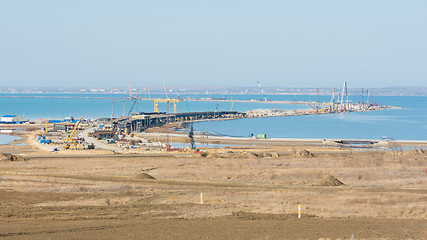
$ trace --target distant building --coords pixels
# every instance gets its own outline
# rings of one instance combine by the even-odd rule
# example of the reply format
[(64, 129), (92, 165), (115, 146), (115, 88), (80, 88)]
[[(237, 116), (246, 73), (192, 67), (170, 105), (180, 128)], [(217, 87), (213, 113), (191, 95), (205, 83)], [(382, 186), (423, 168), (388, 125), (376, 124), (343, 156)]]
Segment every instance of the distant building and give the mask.
[(71, 131), (75, 128), (75, 124), (69, 123), (65, 124), (54, 124), (54, 128), (53, 126), (54, 131)]
[(3, 122), (13, 122), (22, 121), (22, 117), (15, 115), (5, 115), (1, 117), (0, 121)]
[(97, 130), (95, 130), (93, 134), (91, 135), (95, 138), (100, 140), (105, 138), (110, 139), (110, 138), (114, 138), (115, 135), (113, 131)]
[(65, 124), (54, 124), (53, 130), (56, 131), (66, 131), (66, 127)]

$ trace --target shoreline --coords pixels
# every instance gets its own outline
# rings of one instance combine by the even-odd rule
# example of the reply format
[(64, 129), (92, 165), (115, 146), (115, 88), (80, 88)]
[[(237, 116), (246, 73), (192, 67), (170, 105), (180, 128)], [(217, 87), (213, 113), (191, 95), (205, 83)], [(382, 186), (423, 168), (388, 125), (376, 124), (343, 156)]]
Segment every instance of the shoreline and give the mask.
[[(261, 139), (248, 137), (230, 136), (223, 136), (210, 134), (206, 132), (208, 134), (194, 134), (194, 138), (197, 145), (204, 147), (204, 145), (210, 145), (211, 148), (221, 149), (225, 147), (235, 147), (242, 146), (262, 147), (293, 146), (337, 147), (352, 149), (378, 149), (391, 150), (401, 148), (427, 148), (427, 140), (396, 140), (368, 139), (320, 138), (271, 138)], [(182, 123), (177, 125), (157, 127), (149, 132), (142, 132), (135, 135), (157, 141), (164, 141), (176, 143), (189, 143), (188, 132), (183, 132), (178, 130), (188, 129), (186, 127), (189, 123)], [(354, 146), (337, 143), (340, 141), (353, 141), (358, 142), (362, 141), (369, 142), (375, 142), (375, 144), (364, 146)], [(221, 145), (221, 147), (211, 147), (216, 145)]]
[[(394, 140), (372, 139), (348, 138), (271, 138), (261, 139), (248, 137), (236, 136), (219, 135), (208, 132), (201, 134), (196, 132), (194, 136), (197, 145), (203, 148), (205, 144), (212, 148), (220, 149), (229, 146), (250, 146), (255, 147), (278, 146), (306, 146), (329, 147), (340, 147), (356, 149), (365, 149), (372, 148), (376, 149), (383, 148), (391, 149), (406, 148), (427, 148), (427, 140)], [(174, 143), (178, 143), (185, 144), (189, 142), (187, 126), (192, 123), (188, 122), (183, 122), (158, 127), (154, 127), (147, 129), (149, 131), (134, 134), (140, 137), (147, 138), (155, 142), (159, 141), (164, 142), (172, 141)], [(16, 129), (15, 133), (4, 133), (7, 135), (21, 138), (2, 145), (18, 146), (24, 143), (28, 144), (27, 133), (35, 131), (46, 125), (42, 124), (33, 125), (25, 124), (20, 124), (13, 127), (9, 125), (5, 128), (3, 124), (0, 124), (0, 129)], [(340, 141), (358, 141), (375, 142), (375, 144), (360, 147), (358, 146), (348, 146), (336, 142)], [(218, 121), (235, 120), (237, 119), (214, 119), (213, 121)], [(17, 145), (12, 143), (17, 141)], [(201, 122), (201, 120), (194, 122)]]
[[(203, 138), (203, 136), (207, 136), (213, 139), (215, 138), (220, 139), (241, 140), (254, 141), (256, 140), (266, 142), (308, 142), (306, 143), (314, 142), (318, 142), (318, 143), (330, 141), (339, 141), (343, 140), (350, 141), (370, 141), (372, 142), (377, 141), (382, 143), (407, 144), (420, 144), (427, 145), (427, 140), (415, 140), (411, 139), (407, 140), (393, 140), (373, 139), (351, 138), (297, 138), (287, 138), (283, 137), (273, 138), (260, 139), (248, 137), (238, 136), (231, 136), (220, 133), (222, 135), (216, 135), (211, 132), (207, 131), (201, 131), (208, 134), (195, 134), (194, 137), (198, 136)], [(188, 122), (179, 124), (176, 126), (164, 127), (173, 133), (171, 134), (184, 135), (188, 136), (187, 126), (192, 123)], [(157, 132), (161, 135), (163, 134), (168, 134), (163, 132)], [(231, 120), (237, 120), (235, 119), (224, 119), (224, 121)], [(222, 119), (218, 120), (214, 119), (213, 121), (222, 121)], [(146, 132), (149, 134), (156, 134), (154, 133)], [(204, 122), (202, 121), (194, 121), (197, 122)], [(178, 131), (183, 130), (185, 131)]]
[[(246, 137), (224, 136), (199, 134), (195, 134), (194, 137), (197, 139), (225, 140), (237, 141), (254, 142), (273, 143), (277, 142), (284, 143), (322, 143), (329, 142), (346, 140), (347, 141), (369, 141), (374, 142), (376, 141), (383, 144), (388, 143), (394, 144), (409, 145), (426, 145), (427, 148), (427, 140), (396, 140), (388, 141), (376, 139), (359, 139), (339, 138), (335, 138), (331, 139), (327, 138), (271, 138), (261, 139)], [(151, 132), (149, 133), (139, 133), (138, 135), (148, 136), (152, 135), (153, 136), (166, 136), (188, 138), (188, 134), (182, 133), (177, 133)]]

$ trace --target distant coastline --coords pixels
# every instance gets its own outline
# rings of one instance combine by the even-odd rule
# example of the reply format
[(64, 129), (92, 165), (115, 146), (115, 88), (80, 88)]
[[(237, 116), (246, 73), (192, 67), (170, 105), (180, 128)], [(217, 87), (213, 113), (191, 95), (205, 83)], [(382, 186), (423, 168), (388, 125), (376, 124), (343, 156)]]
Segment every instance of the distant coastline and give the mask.
[[(46, 88), (40, 87), (36, 88), (20, 87), (0, 87), (0, 94), (97, 94), (101, 95), (106, 94), (129, 94), (129, 89), (125, 88), (80, 88), (76, 87), (70, 88), (58, 88), (52, 87)], [(256, 87), (215, 87), (203, 88), (193, 87), (189, 88), (185, 87), (178, 87), (168, 88), (168, 94), (173, 95), (179, 95), (183, 96), (196, 94), (199, 95), (222, 95), (226, 96), (231, 95), (260, 95), (260, 90)], [(349, 88), (348, 91), (349, 95), (358, 96), (362, 95), (362, 90), (369, 90), (371, 96), (427, 96), (427, 87), (387, 87), (385, 88)], [(331, 95), (334, 88), (292, 88), (270, 87), (264, 87), (266, 94), (274, 96), (287, 95), (304, 95), (313, 96), (318, 94), (321, 95)], [(164, 89), (160, 87), (147, 88), (145, 87), (136, 87), (131, 90), (135, 93), (139, 91), (139, 95), (157, 95), (159, 94), (164, 95)]]

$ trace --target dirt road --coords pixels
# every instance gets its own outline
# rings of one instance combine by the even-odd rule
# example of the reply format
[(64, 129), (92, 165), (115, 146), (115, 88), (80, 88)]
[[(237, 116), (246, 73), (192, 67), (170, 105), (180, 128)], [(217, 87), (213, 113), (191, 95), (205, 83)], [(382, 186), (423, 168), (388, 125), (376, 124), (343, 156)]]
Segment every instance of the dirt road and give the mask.
[(352, 234), (355, 239), (421, 239), (426, 236), (420, 229), (426, 229), (425, 220), (408, 220), (365, 218), (326, 218), (296, 219), (295, 216), (282, 219), (271, 219), (272, 215), (253, 219), (249, 217), (227, 216), (229, 217), (193, 219), (124, 219), (57, 221), (34, 221), (22, 223), (3, 223), (0, 228), (0, 239), (132, 239), (256, 239), (318, 239), (322, 238), (339, 239), (351, 239)]

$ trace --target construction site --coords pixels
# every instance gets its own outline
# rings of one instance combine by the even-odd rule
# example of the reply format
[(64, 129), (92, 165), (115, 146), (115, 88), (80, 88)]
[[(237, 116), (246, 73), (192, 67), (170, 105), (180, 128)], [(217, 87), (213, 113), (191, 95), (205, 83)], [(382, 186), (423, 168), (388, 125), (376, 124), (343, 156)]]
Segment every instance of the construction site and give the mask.
[[(185, 152), (198, 151), (194, 142), (194, 134), (192, 128), (193, 123), (203, 121), (220, 121), (250, 118), (272, 117), (325, 114), (331, 114), (347, 112), (355, 112), (372, 111), (395, 108), (391, 106), (383, 106), (369, 101), (369, 93), (359, 102), (349, 101), (346, 82), (345, 81), (341, 93), (336, 95), (333, 88), (330, 102), (305, 102), (311, 107), (304, 110), (260, 109), (256, 109), (244, 112), (233, 111), (234, 102), (244, 101), (249, 102), (277, 103), (284, 104), (284, 102), (270, 101), (266, 95), (260, 83), (258, 83), (263, 99), (257, 101), (216, 99), (203, 99), (203, 101), (232, 101), (231, 111), (219, 111), (217, 105), (215, 111), (197, 112), (189, 112), (188, 102), (195, 99), (169, 98), (165, 90), (166, 98), (146, 99), (132, 94), (132, 89), (129, 84), (129, 96), (127, 100), (131, 103), (129, 109), (122, 117), (114, 118), (112, 112), (110, 118), (88, 119), (70, 117), (63, 120), (53, 120), (41, 119), (42, 131), (34, 136), (34, 141), (43, 149), (54, 152), (70, 150), (84, 150), (105, 149), (119, 152), (128, 151), (176, 151)], [(138, 101), (146, 101), (150, 99), (153, 103), (153, 112), (133, 112), (134, 108)], [(203, 136), (195, 136), (206, 146), (213, 143), (217, 145), (231, 142), (217, 139), (213, 136), (209, 139)], [(264, 136), (237, 141), (237, 145), (248, 145), (259, 144), (256, 139), (266, 140)], [(177, 112), (177, 106), (183, 101), (187, 101), (187, 112)], [(319, 140), (318, 144), (328, 145), (332, 142), (341, 143), (351, 140), (337, 139), (327, 142)], [(160, 112), (160, 104), (166, 104), (166, 112)], [(379, 145), (387, 147), (387, 142), (382, 141)], [(159, 134), (152, 134), (154, 128)]]
[[(96, 238), (111, 239), (303, 239), (424, 239), (427, 214), (426, 196), (426, 141), (339, 139), (291, 139), (269, 138), (264, 134), (257, 134), (247, 137), (234, 137), (203, 134), (194, 131), (193, 123), (203, 121), (222, 121), (251, 118), (324, 114), (380, 110), (392, 108), (369, 102), (368, 94), (365, 101), (357, 103), (349, 102), (345, 83), (342, 93), (332, 97), (330, 102), (309, 102), (310, 108), (303, 110), (258, 109), (243, 112), (235, 111), (177, 112), (177, 105), (184, 100), (175, 98), (153, 99), (153, 112), (132, 112), (136, 103), (145, 99), (129, 94), (130, 107), (122, 117), (113, 118), (85, 119), (81, 117), (58, 120), (46, 120), (32, 124), (2, 124), (1, 129), (14, 129), (13, 134), (21, 139), (0, 146), (0, 239), (92, 239)], [(265, 93), (261, 102), (270, 103)], [(162, 104), (166, 104), (166, 111), (161, 112)], [(207, 99), (203, 101), (229, 101)]]

